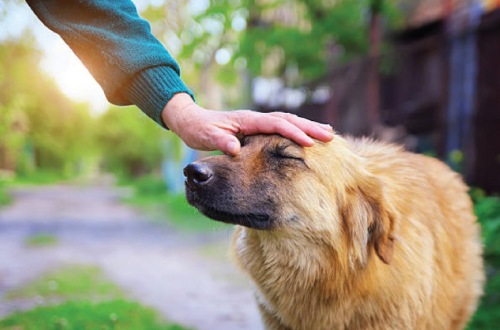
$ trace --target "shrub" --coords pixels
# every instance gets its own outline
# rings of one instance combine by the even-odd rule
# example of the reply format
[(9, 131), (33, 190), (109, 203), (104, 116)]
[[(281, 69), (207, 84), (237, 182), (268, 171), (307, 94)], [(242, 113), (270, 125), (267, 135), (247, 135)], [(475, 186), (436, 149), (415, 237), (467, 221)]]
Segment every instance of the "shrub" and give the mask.
[(500, 198), (493, 196), (486, 196), (483, 190), (477, 189), (471, 189), (470, 194), (474, 202), (474, 210), (482, 227), (482, 234), (484, 245), (484, 256), (487, 281), (485, 288), (485, 293), (481, 300), (480, 306), (468, 328), (470, 330), (486, 330), (497, 329), (500, 322), (500, 225)]

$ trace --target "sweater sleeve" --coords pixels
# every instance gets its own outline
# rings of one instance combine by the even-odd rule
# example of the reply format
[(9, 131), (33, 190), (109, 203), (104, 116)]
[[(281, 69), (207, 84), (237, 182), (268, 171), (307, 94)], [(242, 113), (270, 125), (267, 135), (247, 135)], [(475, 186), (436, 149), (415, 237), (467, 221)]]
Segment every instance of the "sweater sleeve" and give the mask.
[(109, 102), (119, 105), (136, 105), (155, 121), (164, 126), (161, 116), (161, 112), (166, 104), (176, 93), (185, 92), (193, 96), (180, 78), (180, 70), (178, 65), (159, 41), (152, 35), (149, 23), (139, 17), (136, 7), (131, 0), (27, 0), (28, 4), (41, 21), (49, 28), (60, 35), (87, 68), (103, 89)]

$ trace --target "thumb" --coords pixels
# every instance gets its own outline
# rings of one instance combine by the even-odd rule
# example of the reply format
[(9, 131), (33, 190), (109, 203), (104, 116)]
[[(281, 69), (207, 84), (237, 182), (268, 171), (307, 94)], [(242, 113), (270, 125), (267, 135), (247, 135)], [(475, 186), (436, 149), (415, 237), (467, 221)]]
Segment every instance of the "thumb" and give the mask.
[(236, 155), (240, 152), (241, 146), (239, 140), (233, 135), (229, 134), (225, 133), (227, 134), (222, 134), (214, 138), (214, 147), (219, 150), (227, 154), (232, 155)]

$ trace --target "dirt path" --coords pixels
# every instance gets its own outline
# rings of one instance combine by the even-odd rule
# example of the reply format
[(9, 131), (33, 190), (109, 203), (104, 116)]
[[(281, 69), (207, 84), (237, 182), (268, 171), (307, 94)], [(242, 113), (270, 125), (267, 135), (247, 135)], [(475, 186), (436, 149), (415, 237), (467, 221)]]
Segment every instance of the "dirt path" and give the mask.
[[(6, 291), (38, 276), (45, 271), (63, 264), (94, 264), (100, 266), (108, 276), (128, 292), (132, 298), (158, 310), (169, 320), (200, 330), (258, 330), (262, 329), (252, 293), (245, 278), (226, 258), (208, 258), (201, 252), (215, 245), (227, 244), (231, 235), (230, 231), (222, 231), (205, 234), (182, 234), (168, 227), (146, 221), (135, 209), (119, 203), (119, 199), (126, 191), (106, 186), (85, 186), (55, 185), (53, 186), (16, 188), (12, 193), (15, 199), (14, 204), (0, 211), (0, 318), (16, 309), (31, 307), (5, 302), (2, 298)], [(58, 243), (52, 247), (34, 248), (25, 246), (25, 238), (38, 233), (45, 233), (58, 236)]]

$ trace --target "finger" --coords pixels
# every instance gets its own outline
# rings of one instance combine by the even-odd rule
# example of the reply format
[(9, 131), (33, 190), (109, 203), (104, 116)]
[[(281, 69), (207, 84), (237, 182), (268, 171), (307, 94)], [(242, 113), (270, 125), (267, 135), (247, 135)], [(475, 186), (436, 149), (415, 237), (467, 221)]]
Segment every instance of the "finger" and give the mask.
[(270, 134), (279, 134), (294, 141), (303, 146), (308, 147), (314, 145), (314, 141), (304, 132), (295, 125), (284, 119), (276, 116), (272, 116), (268, 114), (254, 114), (248, 115), (249, 114), (237, 117), (241, 132), (244, 134), (249, 135), (261, 133)]
[(212, 139), (213, 148), (221, 151), (227, 154), (232, 155), (237, 155), (240, 151), (241, 145), (238, 139), (233, 135), (229, 133), (219, 133), (221, 134), (214, 135)]
[(270, 113), (270, 115), (276, 117), (281, 118), (291, 123), (297, 127), (305, 133), (311, 137), (324, 142), (328, 142), (332, 140), (334, 136), (332, 127), (330, 125), (322, 124), (303, 118), (297, 116), (289, 113), (275, 112), (277, 113)]
[(320, 125), (321, 128), (327, 131), (332, 132), (333, 132), (333, 127), (329, 124), (318, 123), (316, 124)]

